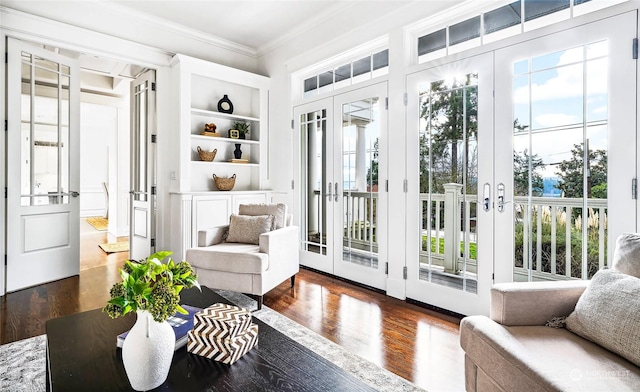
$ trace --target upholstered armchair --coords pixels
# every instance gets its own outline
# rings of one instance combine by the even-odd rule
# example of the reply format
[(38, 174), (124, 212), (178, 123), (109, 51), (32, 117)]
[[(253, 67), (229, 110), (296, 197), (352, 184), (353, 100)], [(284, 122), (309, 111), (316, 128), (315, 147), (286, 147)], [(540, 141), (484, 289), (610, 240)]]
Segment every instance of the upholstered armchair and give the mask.
[(251, 295), (257, 299), (259, 310), (262, 306), (263, 295), (290, 277), (292, 288), (295, 282), (295, 275), (299, 270), (299, 228), (290, 224), (292, 219), (285, 204), (250, 204), (239, 206), (239, 214), (230, 216), (230, 224), (199, 231), (197, 247), (186, 250), (186, 260), (191, 264), (198, 276), (199, 283), (210, 288), (234, 291)]

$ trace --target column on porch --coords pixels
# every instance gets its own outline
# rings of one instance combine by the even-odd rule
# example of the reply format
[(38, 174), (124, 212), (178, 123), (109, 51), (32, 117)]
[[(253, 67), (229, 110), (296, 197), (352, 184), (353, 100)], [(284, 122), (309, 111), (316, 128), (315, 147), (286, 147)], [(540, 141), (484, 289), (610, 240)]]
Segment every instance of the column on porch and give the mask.
[(444, 201), (444, 206), (445, 210), (444, 217), (444, 273), (458, 274), (457, 264), (460, 252), (460, 235), (461, 225), (460, 206), (461, 192), (464, 185), (456, 183), (448, 183), (443, 185), (445, 190)]

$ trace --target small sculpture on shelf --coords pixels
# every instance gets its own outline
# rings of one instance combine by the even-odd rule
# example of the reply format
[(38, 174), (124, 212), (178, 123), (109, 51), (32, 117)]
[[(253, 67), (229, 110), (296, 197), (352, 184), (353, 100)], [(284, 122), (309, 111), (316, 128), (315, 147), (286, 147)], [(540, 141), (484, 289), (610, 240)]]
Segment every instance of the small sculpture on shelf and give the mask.
[(221, 137), (220, 133), (216, 133), (215, 130), (216, 132), (217, 127), (215, 123), (208, 123), (210, 124), (205, 124), (204, 129), (204, 130), (201, 134), (205, 136)]

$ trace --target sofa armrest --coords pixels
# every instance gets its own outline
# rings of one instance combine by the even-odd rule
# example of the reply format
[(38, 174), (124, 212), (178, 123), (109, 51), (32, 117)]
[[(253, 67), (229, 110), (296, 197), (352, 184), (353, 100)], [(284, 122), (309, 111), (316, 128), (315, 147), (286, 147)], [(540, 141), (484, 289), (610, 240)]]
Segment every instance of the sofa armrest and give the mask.
[(224, 234), (228, 231), (229, 226), (226, 225), (212, 227), (204, 230), (198, 231), (197, 246), (200, 247), (210, 246), (222, 243)]
[(563, 281), (499, 283), (491, 288), (491, 301), (490, 318), (500, 324), (509, 326), (528, 325), (543, 325), (550, 319), (569, 315), (574, 309), (577, 302), (583, 292), (588, 285), (590, 281), (578, 280), (567, 280)]

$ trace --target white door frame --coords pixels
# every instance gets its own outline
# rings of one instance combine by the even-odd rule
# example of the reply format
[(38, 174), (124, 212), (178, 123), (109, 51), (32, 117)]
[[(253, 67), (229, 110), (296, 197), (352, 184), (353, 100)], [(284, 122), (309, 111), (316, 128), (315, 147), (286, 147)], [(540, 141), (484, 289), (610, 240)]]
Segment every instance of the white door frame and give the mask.
[[(15, 174), (7, 177), (7, 227), (12, 229), (7, 232), (6, 291), (12, 291), (79, 274), (79, 200), (77, 191), (79, 187), (79, 130), (80, 92), (79, 65), (77, 61), (9, 37), (8, 42), (7, 89), (8, 113), (16, 114), (8, 116), (8, 127), (7, 144), (15, 147), (7, 150), (7, 159), (8, 171)], [(27, 162), (23, 159), (22, 142), (22, 67), (21, 56), (24, 51), (40, 57), (69, 67), (68, 140), (67, 152), (68, 158), (68, 168), (64, 168), (64, 162), (57, 161), (57, 181), (66, 172), (68, 176), (68, 184), (57, 183), (58, 193), (54, 197), (43, 196), (39, 203), (22, 206), (21, 178), (22, 166), (26, 164), (32, 169), (34, 156)], [(58, 125), (62, 116), (62, 108), (57, 113)], [(32, 112), (31, 123), (36, 121)], [(35, 141), (29, 140), (29, 146), (33, 145)], [(29, 198), (35, 202), (36, 198)]]

